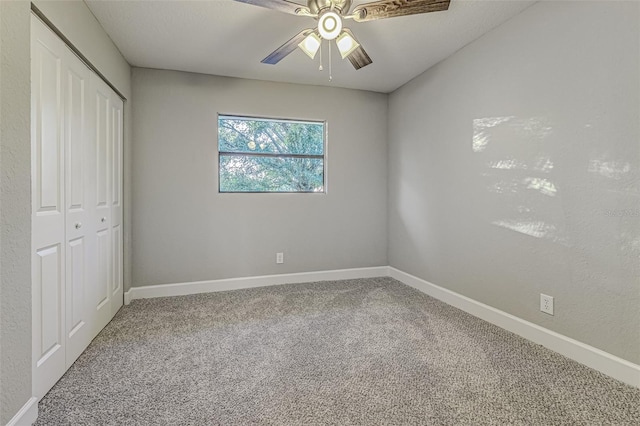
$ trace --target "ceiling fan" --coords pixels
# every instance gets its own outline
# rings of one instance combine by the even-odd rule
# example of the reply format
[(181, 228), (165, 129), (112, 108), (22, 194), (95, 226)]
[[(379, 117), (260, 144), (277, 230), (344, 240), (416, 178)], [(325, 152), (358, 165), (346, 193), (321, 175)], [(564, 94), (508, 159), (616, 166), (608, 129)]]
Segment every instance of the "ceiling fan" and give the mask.
[(288, 0), (234, 0), (241, 2), (299, 16), (311, 17), (318, 20), (317, 27), (303, 30), (297, 34), (261, 61), (262, 63), (275, 65), (299, 47), (311, 58), (315, 58), (323, 40), (330, 42), (334, 40), (343, 59), (348, 58), (356, 70), (373, 63), (371, 59), (350, 30), (343, 27), (343, 21), (351, 19), (360, 22), (447, 10), (449, 6), (450, 0), (384, 0), (358, 5), (349, 13), (353, 0), (307, 0), (307, 7)]

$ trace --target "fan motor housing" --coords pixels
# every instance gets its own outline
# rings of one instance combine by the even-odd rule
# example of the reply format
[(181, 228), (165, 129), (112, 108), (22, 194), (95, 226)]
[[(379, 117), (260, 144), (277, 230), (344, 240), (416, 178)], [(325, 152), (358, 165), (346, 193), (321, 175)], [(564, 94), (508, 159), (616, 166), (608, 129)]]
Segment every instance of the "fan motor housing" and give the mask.
[(340, 14), (346, 14), (351, 6), (352, 0), (308, 0), (308, 7), (312, 14), (319, 14), (321, 11), (331, 7), (332, 6), (340, 12)]

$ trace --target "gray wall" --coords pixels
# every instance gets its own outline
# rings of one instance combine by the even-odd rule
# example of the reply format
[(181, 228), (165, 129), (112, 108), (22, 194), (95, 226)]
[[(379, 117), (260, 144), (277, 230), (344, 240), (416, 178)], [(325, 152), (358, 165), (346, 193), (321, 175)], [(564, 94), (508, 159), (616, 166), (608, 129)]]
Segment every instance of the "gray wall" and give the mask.
[[(389, 102), (389, 262), (394, 267), (636, 363), (640, 363), (640, 201), (639, 4), (635, 2), (539, 2), (393, 93)], [(540, 292), (555, 296), (555, 317), (538, 311)]]
[(28, 2), (0, 2), (0, 206), (0, 424), (6, 424), (31, 397), (31, 278), (30, 255), (31, 248), (30, 191), (30, 11)]
[[(369, 92), (263, 82), (176, 72), (133, 68), (134, 105), (133, 196), (133, 286), (140, 286), (272, 274), (387, 265), (386, 192), (387, 96)], [(243, 114), (257, 116), (328, 120), (327, 194), (217, 194), (217, 113)], [(275, 252), (285, 252), (285, 264), (275, 265)]]
[(124, 235), (124, 287), (125, 291), (130, 287), (131, 277), (131, 181), (132, 112), (131, 69), (129, 65), (105, 31), (84, 2), (80, 0), (61, 1), (39, 0), (33, 0), (34, 4), (106, 78), (126, 99), (124, 106), (124, 202), (124, 219), (123, 223)]

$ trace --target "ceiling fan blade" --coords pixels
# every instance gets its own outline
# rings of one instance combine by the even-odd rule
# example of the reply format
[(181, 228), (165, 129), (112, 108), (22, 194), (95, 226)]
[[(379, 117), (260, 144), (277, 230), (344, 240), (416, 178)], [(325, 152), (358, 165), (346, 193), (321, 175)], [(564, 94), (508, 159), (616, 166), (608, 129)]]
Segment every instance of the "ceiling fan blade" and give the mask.
[(261, 61), (262, 63), (274, 65), (281, 61), (285, 57), (294, 51), (298, 46), (308, 35), (314, 31), (314, 29), (305, 29), (293, 37)]
[[(351, 63), (356, 70), (358, 70), (372, 63), (372, 60), (360, 44), (347, 58)], [(355, 41), (355, 37), (349, 29), (345, 28), (343, 30), (351, 36)]]
[(290, 14), (297, 15), (310, 15), (310, 11), (308, 7), (301, 5), (297, 3), (284, 0), (234, 0), (239, 2), (249, 4), (266, 8)]
[(380, 19), (404, 16), (418, 14), (447, 10), (449, 7), (450, 0), (385, 0), (363, 4), (354, 8), (351, 15), (355, 21), (362, 22)]

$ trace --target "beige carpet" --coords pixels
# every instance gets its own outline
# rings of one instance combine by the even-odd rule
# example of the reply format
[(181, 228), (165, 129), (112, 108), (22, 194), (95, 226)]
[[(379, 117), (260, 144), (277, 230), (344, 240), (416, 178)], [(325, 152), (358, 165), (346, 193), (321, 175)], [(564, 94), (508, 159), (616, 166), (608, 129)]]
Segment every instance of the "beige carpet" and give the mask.
[(491, 424), (528, 425), (640, 425), (640, 390), (632, 388), (429, 297), (390, 278), (379, 278), (289, 285), (162, 299), (137, 300), (122, 309), (39, 405), (39, 425), (234, 425), (239, 424), (308, 425), (484, 425)]

